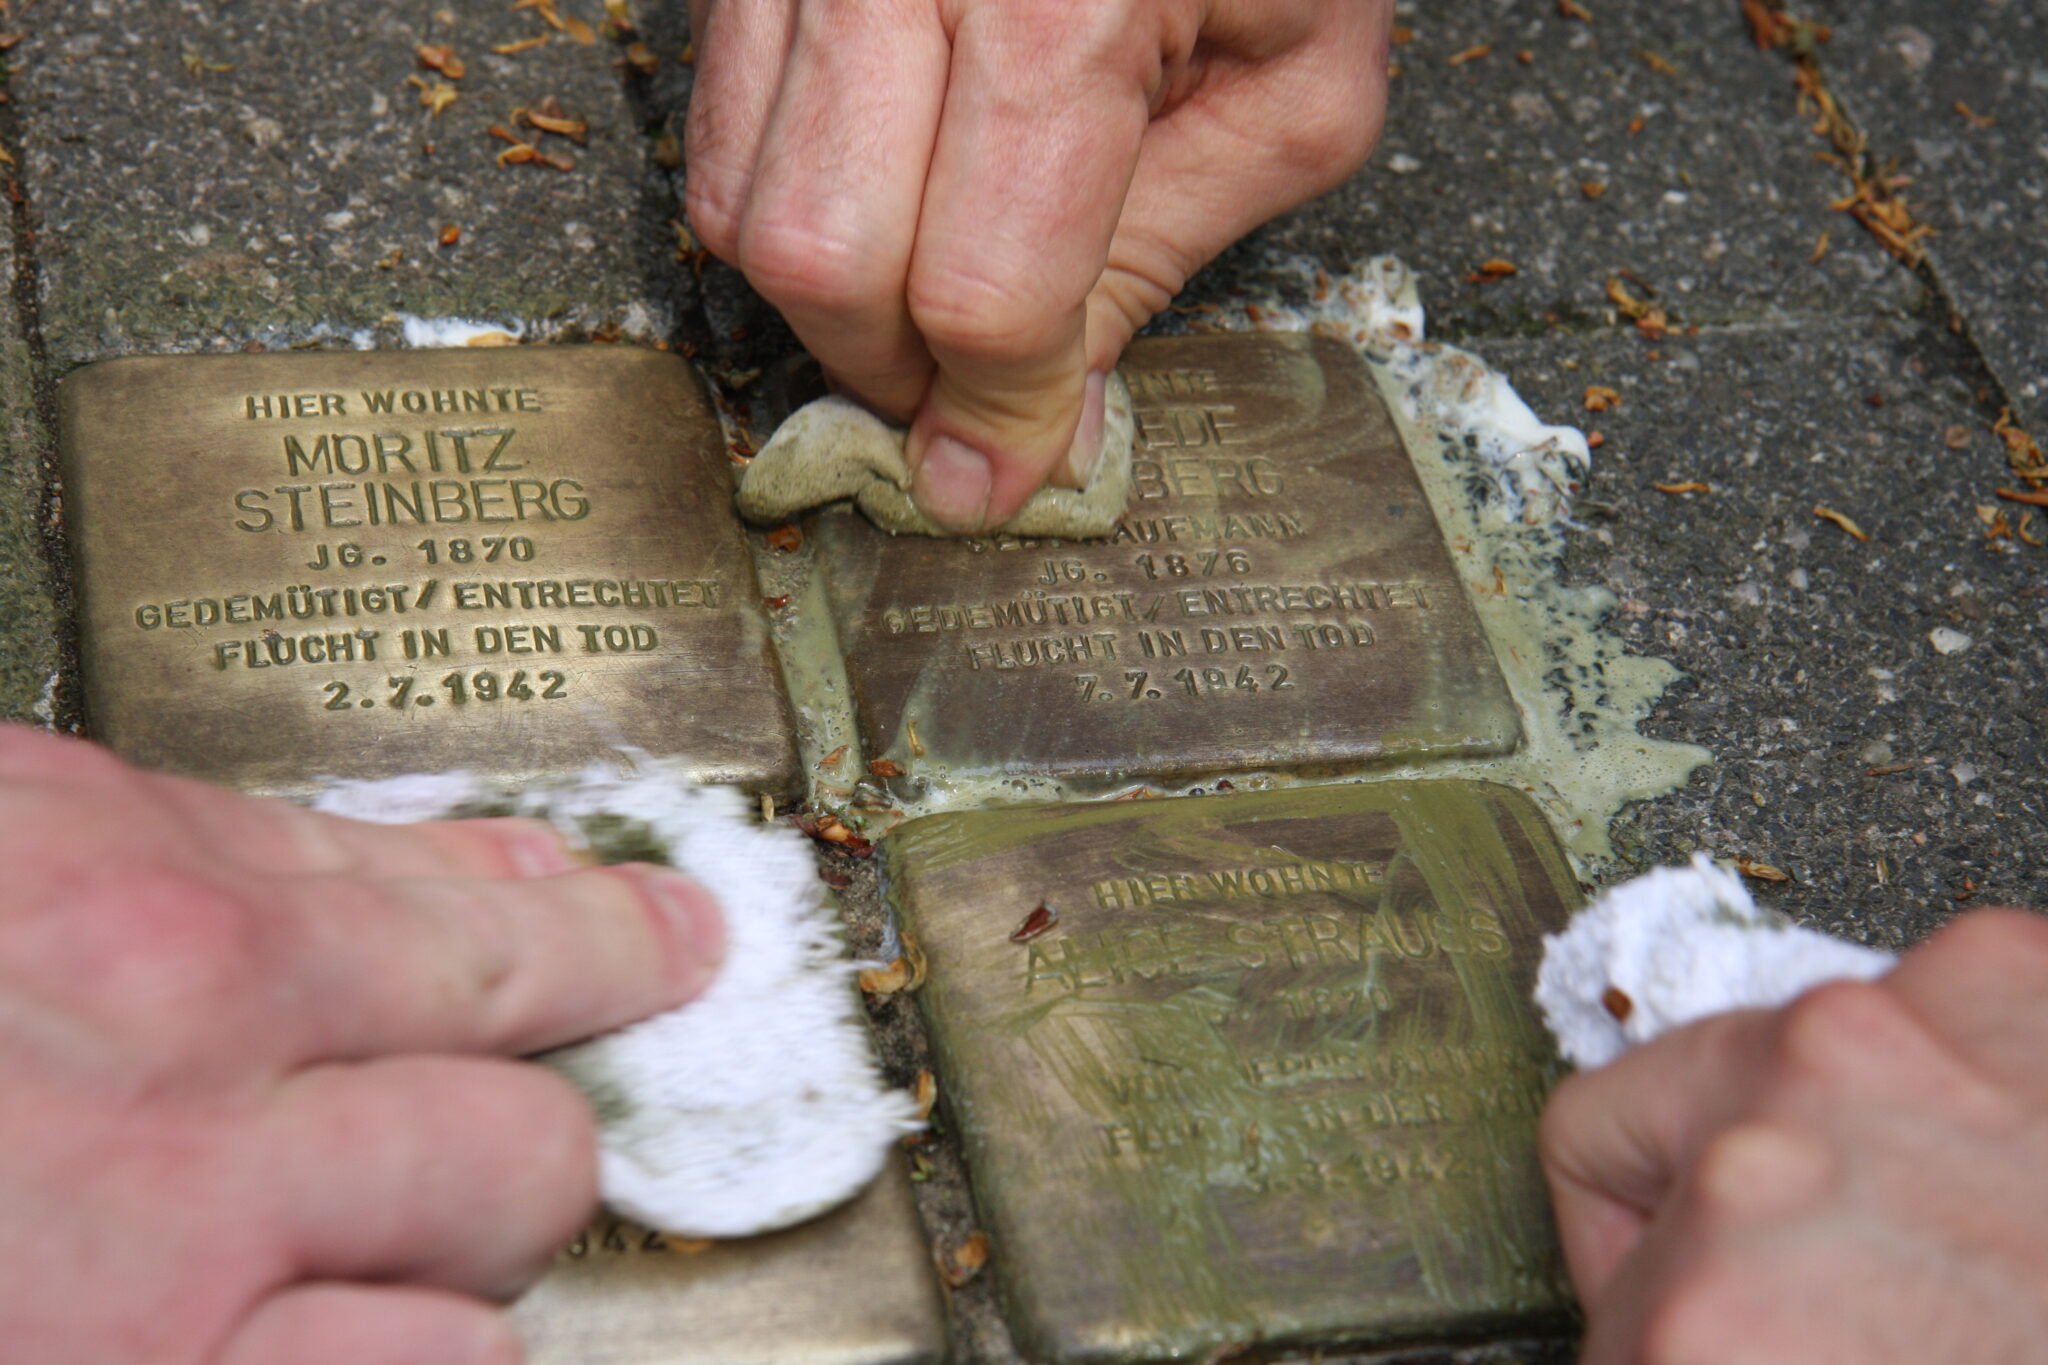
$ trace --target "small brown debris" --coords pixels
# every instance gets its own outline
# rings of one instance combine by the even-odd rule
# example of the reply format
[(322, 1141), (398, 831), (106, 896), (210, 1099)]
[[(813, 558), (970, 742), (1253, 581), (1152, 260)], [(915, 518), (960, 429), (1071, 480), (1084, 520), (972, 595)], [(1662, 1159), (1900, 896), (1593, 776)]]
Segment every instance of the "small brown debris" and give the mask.
[(1996, 496), (2004, 500), (2036, 506), (2048, 507), (2048, 489), (2020, 490), (2005, 488), (1995, 490)]
[(938, 1099), (938, 1087), (934, 1073), (929, 1070), (920, 1070), (915, 1082), (913, 1092), (917, 1118), (920, 1123), (928, 1121)]
[(1678, 67), (1656, 52), (1639, 48), (1634, 54), (1658, 74), (1668, 77), (1675, 77), (1679, 74)]
[(1467, 283), (1489, 283), (1518, 274), (1518, 267), (1513, 263), (1503, 258), (1490, 258), (1479, 265), (1476, 270), (1467, 276)]
[(1813, 516), (1832, 522), (1859, 542), (1869, 542), (1872, 538), (1854, 520), (1844, 514), (1824, 506), (1813, 507)]
[(1595, 430), (1586, 434), (1587, 447), (1591, 451), (1596, 451), (1604, 447), (1607, 439), (1602, 432)]
[(1536, 59), (1536, 53), (1531, 49), (1524, 48), (1517, 51), (1516, 59), (1519, 64), (1526, 66), (1533, 65)]
[(1949, 450), (1962, 450), (1970, 446), (1971, 434), (1968, 428), (1957, 423), (1946, 428), (1943, 434), (1943, 443)]
[(1916, 765), (1909, 763), (1891, 763), (1866, 768), (1866, 774), (1873, 777), (1892, 775), (1913, 771)]
[(933, 1255), (934, 1261), (941, 1278), (949, 1288), (957, 1289), (963, 1287), (977, 1276), (988, 1262), (990, 1246), (988, 1235), (983, 1231), (977, 1230), (970, 1233), (960, 1245), (949, 1250), (940, 1242), (934, 1242)]
[(1977, 885), (1972, 878), (1965, 876), (1963, 884), (1963, 890), (1953, 895), (1952, 899), (1959, 903), (1964, 902), (1974, 897), (1979, 889)]
[(1831, 231), (1823, 230), (1819, 235), (1814, 249), (1809, 258), (1809, 264), (1819, 265), (1831, 249)]
[(1736, 870), (1744, 876), (1757, 880), (1774, 883), (1783, 883), (1793, 880), (1791, 875), (1772, 865), (1755, 861), (1746, 857), (1738, 857), (1735, 861)]
[(1633, 137), (1640, 134), (1646, 128), (1648, 119), (1646, 115), (1638, 115), (1629, 122), (1626, 129), (1628, 135)]
[(510, 56), (547, 44), (550, 40), (550, 35), (544, 34), (527, 39), (493, 45), (491, 50), (497, 55)]
[(839, 868), (827, 865), (819, 868), (817, 877), (829, 888), (836, 891), (848, 889), (853, 884), (853, 878), (850, 873), (844, 871)]
[(777, 551), (791, 554), (802, 546), (803, 537), (801, 529), (793, 523), (786, 523), (767, 532), (765, 538), (768, 544)]
[(2030, 512), (2022, 515), (2021, 519), (2014, 529), (2015, 536), (2024, 543), (2032, 547), (2038, 548), (2048, 545), (2048, 541), (2034, 535), (2031, 529), (2036, 515)]
[(2044, 455), (2036, 440), (2013, 421), (2011, 409), (2003, 409), (1992, 429), (2007, 446), (2009, 464), (2015, 474), (2036, 486), (2048, 484), (2048, 457)]
[(1457, 67), (1470, 62), (1484, 59), (1492, 53), (1493, 45), (1489, 43), (1472, 46), (1452, 55), (1447, 64), (1452, 67)]
[(1617, 987), (1609, 986), (1601, 993), (1600, 1002), (1604, 1009), (1618, 1022), (1625, 1022), (1631, 1015), (1634, 1007), (1632, 999)]
[(430, 84), (415, 77), (410, 79), (420, 90), (420, 104), (436, 117), (459, 98), (459, 93), (455, 87), (438, 79)]
[(459, 243), (462, 235), (462, 230), (460, 226), (453, 223), (443, 225), (438, 236), (438, 244), (443, 247), (453, 247)]
[(907, 957), (900, 957), (883, 967), (862, 969), (857, 976), (858, 987), (864, 994), (881, 999), (885, 999), (908, 989), (913, 973), (912, 965)]
[(461, 80), (466, 73), (466, 66), (456, 53), (451, 45), (434, 45), (422, 44), (415, 47), (416, 59), (421, 67), (435, 71), (451, 80)]
[(906, 772), (901, 765), (890, 759), (875, 759), (868, 764), (868, 770), (873, 776), (884, 779), (891, 779), (903, 777)]
[(565, 16), (562, 20), (562, 29), (578, 44), (587, 46), (595, 45), (598, 40), (596, 32), (588, 23), (574, 16)]
[(1587, 411), (1596, 412), (1608, 411), (1620, 406), (1622, 401), (1620, 394), (1613, 388), (1595, 385), (1587, 388), (1584, 394), (1584, 405)]
[(656, 139), (653, 154), (657, 165), (666, 170), (678, 169), (683, 163), (684, 155), (681, 140), (672, 132), (664, 132)]
[(1594, 20), (1591, 12), (1576, 0), (1557, 0), (1557, 11), (1560, 17), (1590, 23)]
[(1690, 481), (1670, 483), (1653, 483), (1652, 487), (1661, 493), (1670, 494), (1708, 493), (1712, 491), (1711, 485), (1704, 481)]
[(659, 59), (651, 47), (643, 41), (634, 41), (627, 46), (623, 55), (623, 60), (629, 68), (643, 76), (651, 77), (658, 69)]
[(514, 335), (501, 331), (490, 331), (473, 335), (465, 341), (465, 347), (484, 348), (504, 347), (516, 345), (518, 340)]
[(763, 604), (766, 609), (772, 611), (779, 611), (787, 607), (791, 600), (790, 595), (784, 594), (764, 597)]
[(521, 110), (516, 117), (518, 121), (544, 132), (552, 133), (566, 137), (580, 145), (586, 141), (588, 130), (588, 121), (570, 118), (536, 110)]
[(1058, 911), (1047, 903), (1041, 901), (1009, 935), (1009, 941), (1020, 944), (1027, 943), (1049, 931), (1059, 921)]
[(918, 734), (914, 718), (906, 718), (906, 735), (912, 757), (925, 757), (926, 750)]
[(1608, 189), (1607, 183), (1595, 181), (1589, 181), (1581, 183), (1580, 188), (1582, 195), (1589, 200), (1598, 200), (1604, 196)]
[(1395, 25), (1391, 32), (1391, 45), (1397, 47), (1407, 45), (1415, 41), (1417, 34), (1413, 28), (1401, 25)]
[(851, 747), (847, 744), (842, 744), (819, 760), (817, 765), (819, 769), (836, 768)]
[(1953, 109), (1975, 128), (1988, 129), (1996, 123), (1996, 117), (1977, 113), (1964, 101), (1956, 100)]

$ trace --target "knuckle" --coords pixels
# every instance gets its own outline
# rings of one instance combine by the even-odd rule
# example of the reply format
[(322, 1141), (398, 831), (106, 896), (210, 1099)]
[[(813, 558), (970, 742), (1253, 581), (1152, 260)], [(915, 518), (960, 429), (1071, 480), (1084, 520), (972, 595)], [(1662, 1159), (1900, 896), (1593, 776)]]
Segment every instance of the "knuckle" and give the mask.
[(865, 308), (885, 298), (888, 285), (901, 272), (870, 249), (772, 213), (750, 215), (740, 230), (736, 259), (740, 268), (760, 294), (782, 307), (808, 311), (843, 312)]
[(977, 361), (999, 363), (1033, 359), (1049, 351), (1074, 324), (1084, 299), (1066, 297), (1045, 281), (1033, 279), (1028, 271), (1020, 270), (998, 275), (988, 270), (920, 259), (912, 264), (905, 297), (914, 325), (934, 349)]
[(2007, 908), (1987, 908), (1961, 916), (1939, 931), (1917, 952), (1926, 957), (1935, 958), (1962, 974), (2010, 978), (2014, 972), (2048, 973), (2048, 919), (2029, 911)]
[(742, 217), (745, 203), (745, 179), (725, 172), (714, 164), (692, 161), (684, 196), (687, 222), (701, 245), (722, 260), (730, 262), (737, 258)]
[(1816, 1084), (1833, 1090), (1851, 1086), (1881, 1072), (1896, 1051), (1901, 1034), (1919, 1031), (1916, 1023), (1893, 994), (1882, 986), (1864, 982), (1840, 981), (1817, 986), (1783, 1008), (1775, 1058), (1783, 1081), (1799, 1085)]
[(1771, 1122), (1754, 1120), (1726, 1128), (1707, 1142), (1696, 1158), (1691, 1173), (1691, 1197), (1703, 1220), (1726, 1223), (1764, 1216), (1805, 1203), (1821, 1190), (1831, 1166), (1824, 1148), (1805, 1134)]

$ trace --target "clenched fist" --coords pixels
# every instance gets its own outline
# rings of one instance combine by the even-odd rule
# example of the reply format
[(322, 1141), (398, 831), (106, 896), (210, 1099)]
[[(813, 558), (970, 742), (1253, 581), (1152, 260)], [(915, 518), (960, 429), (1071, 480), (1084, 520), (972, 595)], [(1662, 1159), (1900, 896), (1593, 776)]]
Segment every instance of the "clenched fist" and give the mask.
[(1169, 302), (1193, 272), (1249, 229), (1345, 180), (1370, 154), (1384, 119), (1392, 0), (691, 0), (700, 61), (687, 126), (688, 213), (700, 238), (777, 306), (838, 386), (912, 428), (908, 451), (917, 501), (942, 525), (969, 532), (1004, 522), (1047, 480), (1083, 487), (1100, 446), (1103, 380), (1135, 330)]

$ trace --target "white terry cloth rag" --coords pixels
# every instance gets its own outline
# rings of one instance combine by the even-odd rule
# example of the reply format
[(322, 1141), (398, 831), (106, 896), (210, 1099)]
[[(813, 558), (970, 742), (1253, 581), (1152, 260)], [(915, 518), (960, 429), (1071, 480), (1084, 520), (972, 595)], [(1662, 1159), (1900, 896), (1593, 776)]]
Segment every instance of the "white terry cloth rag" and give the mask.
[(1798, 926), (1778, 912), (1758, 907), (1737, 878), (1699, 852), (1688, 867), (1659, 869), (1612, 888), (1575, 916), (1564, 931), (1547, 937), (1534, 997), (1566, 1060), (1583, 1069), (1604, 1065), (1632, 1047), (1700, 1018), (1737, 1009), (1777, 1007), (1827, 980), (1877, 978), (1894, 966), (1896, 956)]
[[(727, 958), (706, 992), (683, 1007), (538, 1059), (575, 1083), (591, 1101), (600, 1122), (600, 1190), (607, 1205), (655, 1230), (693, 1237), (732, 1238), (787, 1227), (827, 1211), (858, 1194), (880, 1172), (899, 1137), (920, 1128), (910, 1096), (884, 1085), (857, 1005), (852, 975), (808, 845), (794, 830), (761, 824), (735, 789), (694, 786), (676, 765), (635, 754), (629, 775), (599, 763), (569, 782), (509, 798), (516, 813), (549, 819), (579, 844), (611, 822), (651, 839), (671, 864), (706, 885), (726, 912)], [(336, 782), (314, 803), (317, 810), (387, 823), (403, 823), (507, 804), (507, 798), (466, 773)]]

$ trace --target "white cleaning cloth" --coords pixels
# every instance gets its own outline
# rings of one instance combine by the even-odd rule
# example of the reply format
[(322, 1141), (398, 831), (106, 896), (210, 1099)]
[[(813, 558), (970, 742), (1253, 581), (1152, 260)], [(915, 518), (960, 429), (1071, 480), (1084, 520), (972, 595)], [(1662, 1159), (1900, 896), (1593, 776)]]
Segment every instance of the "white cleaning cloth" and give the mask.
[(1866, 980), (1883, 975), (1895, 963), (1894, 955), (1841, 940), (1795, 924), (1778, 912), (1757, 907), (1737, 878), (1697, 853), (1689, 867), (1658, 869), (1613, 888), (1576, 915), (1564, 931), (1547, 937), (1535, 997), (1565, 1059), (1582, 1068), (1597, 1067), (1673, 1028), (1728, 1010), (1777, 1007), (1824, 981), (1847, 978)]
[[(810, 849), (795, 831), (759, 823), (738, 791), (692, 785), (674, 765), (637, 757), (631, 776), (597, 764), (566, 785), (526, 792), (512, 800), (518, 813), (548, 818), (576, 839), (619, 820), (657, 845), (669, 863), (706, 885), (726, 912), (727, 954), (721, 970), (703, 995), (679, 1009), (540, 1058), (585, 1091), (600, 1119), (600, 1192), (613, 1209), (652, 1228), (693, 1237), (730, 1238), (790, 1226), (845, 1202), (878, 1175), (894, 1143), (920, 1126), (909, 1095), (883, 1085), (851, 985), (854, 967), (841, 950), (837, 922), (823, 896)], [(416, 821), (488, 805), (499, 795), (463, 773), (336, 783), (314, 804), (331, 813), (390, 823)]]

